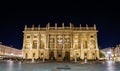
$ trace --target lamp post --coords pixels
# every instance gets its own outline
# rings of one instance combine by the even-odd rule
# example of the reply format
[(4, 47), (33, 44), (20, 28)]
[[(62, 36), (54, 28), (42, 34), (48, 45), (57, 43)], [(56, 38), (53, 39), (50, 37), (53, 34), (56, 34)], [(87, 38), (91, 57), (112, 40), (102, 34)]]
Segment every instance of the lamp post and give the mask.
[(34, 57), (32, 57), (32, 63), (34, 63)]
[(87, 63), (87, 56), (85, 54), (85, 63)]
[(44, 55), (42, 55), (43, 61), (44, 63), (45, 59), (44, 61)]
[(75, 64), (77, 62), (76, 55), (75, 56)]

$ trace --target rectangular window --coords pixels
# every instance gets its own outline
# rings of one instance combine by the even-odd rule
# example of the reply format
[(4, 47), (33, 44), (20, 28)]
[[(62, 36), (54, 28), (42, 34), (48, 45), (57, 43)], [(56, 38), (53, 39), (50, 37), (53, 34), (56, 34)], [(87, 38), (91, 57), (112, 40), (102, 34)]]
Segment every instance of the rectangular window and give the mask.
[(30, 38), (30, 36), (27, 36), (27, 38)]
[(37, 36), (34, 36), (34, 38), (37, 38)]

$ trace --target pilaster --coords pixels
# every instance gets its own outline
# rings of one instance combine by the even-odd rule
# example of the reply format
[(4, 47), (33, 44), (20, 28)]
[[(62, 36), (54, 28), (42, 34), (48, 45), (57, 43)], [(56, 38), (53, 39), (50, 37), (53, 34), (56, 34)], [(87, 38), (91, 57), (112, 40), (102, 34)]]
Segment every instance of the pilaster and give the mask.
[(63, 46), (63, 50), (64, 48), (65, 43), (64, 40), (65, 40), (64, 37), (66, 35), (63, 35), (62, 38), (63, 42), (62, 40)]
[(57, 42), (56, 44), (57, 39), (57, 35), (55, 33), (55, 44), (54, 48), (56, 49), (56, 46)]
[(70, 36), (71, 44), (71, 48), (73, 48), (73, 33), (71, 33), (71, 38)]

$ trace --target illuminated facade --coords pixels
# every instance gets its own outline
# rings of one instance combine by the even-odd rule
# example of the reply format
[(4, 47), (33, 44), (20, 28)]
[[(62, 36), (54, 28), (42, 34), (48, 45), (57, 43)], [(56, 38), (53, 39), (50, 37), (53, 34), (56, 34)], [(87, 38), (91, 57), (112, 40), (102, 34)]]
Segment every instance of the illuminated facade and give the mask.
[(113, 53), (113, 57), (114, 61), (120, 61), (120, 44), (116, 45), (116, 46), (111, 48)]
[(59, 61), (60, 59), (61, 61), (65, 59), (70, 60), (79, 59), (83, 59), (87, 58), (88, 59), (99, 59), (99, 51), (98, 47), (97, 34), (96, 25), (95, 25), (92, 27), (88, 27), (88, 25), (87, 25), (84, 27), (83, 28), (80, 24), (80, 27), (74, 27), (73, 24), (70, 23), (70, 27), (65, 27), (63, 22), (62, 24), (62, 27), (58, 27), (57, 24), (58, 23), (55, 23), (55, 27), (50, 27), (50, 23), (49, 23), (45, 26), (47, 27), (40, 27), (40, 24), (38, 27), (34, 27), (34, 24), (30, 29), (26, 24), (23, 33), (24, 33), (23, 44), (22, 52), (24, 60), (25, 59), (33, 59), (31, 58), (40, 59), (47, 59), (49, 60), (54, 59)]
[(0, 57), (4, 58), (7, 57), (22, 57), (22, 50), (16, 49), (10, 46), (1, 45), (3, 44), (0, 42)]
[(120, 61), (120, 44), (116, 45), (115, 47), (111, 47), (102, 49), (103, 53), (104, 53), (107, 60), (109, 60)]

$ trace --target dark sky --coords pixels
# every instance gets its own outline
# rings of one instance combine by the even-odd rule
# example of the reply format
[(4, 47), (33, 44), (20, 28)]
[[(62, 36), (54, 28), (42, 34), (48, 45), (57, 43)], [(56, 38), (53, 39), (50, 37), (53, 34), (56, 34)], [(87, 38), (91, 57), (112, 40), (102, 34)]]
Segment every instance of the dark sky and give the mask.
[(22, 48), (23, 38), (23, 34), (22, 32), (24, 29), (25, 24), (31, 27), (33, 23), (36, 27), (39, 24), (44, 27), (48, 22), (51, 22), (51, 26), (54, 26), (54, 23), (57, 22), (59, 27), (61, 24), (64, 21), (66, 26), (69, 26), (69, 22), (72, 22), (75, 26), (79, 26), (79, 24), (82, 24), (82, 26), (85, 26), (85, 24), (88, 24), (88, 26), (93, 26), (93, 24), (96, 24), (98, 31), (99, 29), (98, 36), (98, 45), (102, 47), (103, 48), (112, 47), (120, 43), (120, 21), (120, 16), (119, 7), (117, 2), (103, 1), (105, 2), (89, 1), (81, 2), (63, 1), (56, 1), (58, 0), (49, 2), (51, 1), (32, 3), (26, 2), (8, 3), (10, 2), (6, 3), (6, 2), (0, 6), (0, 42), (1, 42), (5, 45), (9, 46), (11, 45), (15, 48), (21, 49)]

